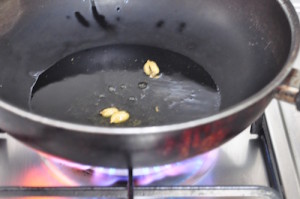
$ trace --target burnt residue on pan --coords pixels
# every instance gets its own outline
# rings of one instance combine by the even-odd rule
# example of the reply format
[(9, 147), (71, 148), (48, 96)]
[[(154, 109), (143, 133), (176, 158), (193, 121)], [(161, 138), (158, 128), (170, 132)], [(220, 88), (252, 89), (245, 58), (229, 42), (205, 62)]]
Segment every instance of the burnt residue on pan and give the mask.
[(86, 18), (85, 20), (85, 18), (80, 12), (76, 11), (74, 14), (77, 20), (82, 26), (86, 27), (90, 27), (90, 24)]
[[(99, 26), (105, 30), (111, 30), (113, 29), (113, 25), (109, 23), (106, 19), (104, 15), (100, 14), (98, 10), (94, 1), (92, 0), (91, 3), (92, 6), (91, 7), (92, 16)], [(88, 20), (78, 11), (77, 10), (74, 14), (77, 20), (82, 26), (86, 27), (90, 27), (90, 24)], [(69, 19), (68, 16), (67, 19)]]
[(95, 3), (94, 0), (91, 1), (92, 7), (91, 6), (92, 12), (92, 14), (95, 20), (98, 24), (101, 27), (106, 30), (109, 30), (113, 28), (112, 24), (111, 24), (106, 20), (105, 16), (99, 13), (98, 11)]
[(165, 22), (164, 20), (161, 20), (157, 21), (157, 23), (155, 25), (156, 28), (162, 28), (164, 26)]
[(185, 29), (187, 25), (185, 22), (181, 22), (180, 24), (179, 22), (178, 28), (179, 29), (177, 29), (179, 33), (182, 33)]

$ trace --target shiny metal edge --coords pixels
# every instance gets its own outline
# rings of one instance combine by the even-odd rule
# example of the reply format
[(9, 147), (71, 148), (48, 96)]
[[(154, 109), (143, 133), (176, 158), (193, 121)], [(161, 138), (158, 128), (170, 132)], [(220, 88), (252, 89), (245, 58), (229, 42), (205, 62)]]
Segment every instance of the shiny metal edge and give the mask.
[[(220, 198), (237, 197), (250, 197), (272, 199), (281, 199), (277, 192), (273, 189), (268, 187), (258, 186), (216, 186), (214, 187), (136, 187), (135, 190), (134, 196), (138, 198), (144, 198), (177, 197), (175, 198), (182, 197), (188, 198), (199, 197), (216, 197)], [(43, 189), (31, 187), (0, 187), (0, 197), (29, 196), (65, 196), (88, 197), (123, 198), (127, 198), (127, 191), (126, 187), (67, 187), (48, 187)]]
[(279, 171), (280, 177), (284, 192), (285, 198), (290, 199), (300, 199), (300, 184), (296, 164), (293, 157), (293, 153), (290, 144), (288, 140), (288, 133), (285, 126), (279, 103), (277, 100), (273, 100), (267, 108), (265, 112), (267, 123), (272, 125), (268, 125), (270, 135), (275, 155), (276, 161)]

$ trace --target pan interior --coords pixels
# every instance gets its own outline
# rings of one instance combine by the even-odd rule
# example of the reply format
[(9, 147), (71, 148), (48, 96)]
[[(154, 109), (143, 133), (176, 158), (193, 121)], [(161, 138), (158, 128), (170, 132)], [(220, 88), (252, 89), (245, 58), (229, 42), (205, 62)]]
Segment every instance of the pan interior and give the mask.
[[(165, 49), (139, 45), (108, 45), (77, 52), (67, 56), (39, 75), (32, 91), (31, 107), (33, 112), (50, 117), (66, 121), (95, 125), (106, 126), (113, 126), (109, 123), (109, 119), (101, 117), (99, 111), (108, 107), (115, 107), (129, 112), (131, 117), (127, 122), (114, 126), (144, 126), (163, 125), (189, 121), (195, 119), (202, 118), (214, 113), (218, 112), (221, 102), (221, 97), (217, 86), (209, 74), (199, 65), (190, 59), (184, 56)], [(152, 78), (144, 74), (143, 65), (148, 60), (152, 60), (156, 62), (160, 69), (160, 75), (158, 79)]]
[[(225, 111), (254, 96), (271, 82), (283, 70), (291, 48), (291, 42), (292, 36), (288, 18), (282, 8), (281, 1), (267, 0), (263, 1), (259, 0), (244, 1), (236, 0), (191, 0), (187, 1), (177, 0), (153, 0), (149, 1), (133, 0), (96, 0), (92, 1), (72, 0), (33, 0), (24, 2), (19, 0), (4, 0), (12, 5), (1, 11), (3, 16), (7, 16), (0, 26), (0, 49), (1, 68), (0, 73), (0, 100), (28, 112), (33, 111), (42, 115), (47, 115), (51, 118), (91, 124), (93, 122), (59, 114), (51, 116), (48, 111), (39, 108), (32, 103), (31, 110), (28, 102), (31, 98), (31, 89), (36, 81), (36, 77), (44, 70), (47, 75), (53, 68), (54, 74), (67, 70), (65, 64), (61, 65), (61, 69), (54, 67), (63, 63), (71, 66), (70, 60), (74, 57), (74, 69), (78, 68), (79, 72), (75, 76), (66, 72), (66, 81), (80, 77), (82, 83), (76, 82), (78, 89), (84, 84), (82, 79), (87, 76), (92, 78), (94, 73), (101, 74), (104, 78), (109, 78), (108, 73), (113, 70), (123, 74), (127, 66), (127, 73), (131, 78), (119, 77), (104, 85), (97, 85), (104, 81), (96, 80), (92, 93), (110, 95), (104, 105), (94, 99), (90, 100), (92, 104), (100, 103), (89, 107), (93, 110), (97, 125), (104, 125), (99, 120), (98, 111), (105, 106), (115, 105), (130, 112), (132, 117), (139, 112), (149, 121), (148, 116), (153, 116), (157, 118), (156, 125), (187, 121), (199, 117), (215, 114), (215, 110)], [(203, 80), (207, 83), (203, 75), (196, 81), (194, 77), (183, 74), (179, 75), (178, 71), (190, 70), (192, 74), (206, 73), (200, 68), (204, 68), (212, 78), (219, 89), (222, 99), (218, 108), (218, 100), (210, 103), (216, 106), (207, 112), (201, 105), (194, 117), (194, 108), (189, 114), (169, 112), (165, 113), (170, 103), (162, 100), (171, 89), (179, 85), (187, 87), (185, 99), (189, 99), (188, 95), (193, 95), (192, 90), (197, 90)], [(157, 62), (164, 75), (156, 81), (149, 80), (148, 84), (149, 88), (145, 90), (133, 90), (121, 93), (121, 98), (94, 88), (107, 88), (112, 84), (117, 92), (121, 92), (120, 85), (126, 80), (135, 86), (141, 80), (145, 81), (142, 71), (142, 60), (152, 59)], [(188, 65), (175, 67), (177, 62), (168, 68), (167, 64), (172, 60), (159, 61), (164, 57), (156, 54), (151, 57), (148, 52), (160, 52), (169, 51), (168, 58), (173, 52), (180, 56), (174, 60), (188, 61), (202, 72), (192, 69), (187, 69)], [(117, 64), (104, 64), (98, 60), (99, 64), (88, 58), (88, 54), (98, 54), (93, 57), (94, 61), (106, 49), (116, 54), (110, 55), (116, 58), (122, 55)], [(51, 108), (50, 104), (61, 100), (58, 94), (75, 92), (74, 99), (76, 95), (88, 98), (88, 94), (66, 89), (60, 93), (57, 88), (53, 95), (49, 96), (47, 106)], [(32, 102), (49, 86), (53, 86), (62, 82), (58, 80), (46, 86), (39, 82), (40, 88), (35, 91)], [(141, 92), (149, 92), (146, 96), (147, 101), (139, 106), (133, 104), (142, 102), (138, 100), (132, 104), (128, 97), (140, 97)], [(159, 85), (165, 91), (163, 96), (159, 98), (153, 98), (154, 83)], [(75, 59), (85, 49), (91, 49), (85, 56), (85, 62)], [(147, 107), (153, 111), (153, 106), (159, 106), (159, 113), (142, 110)], [(135, 46), (148, 46), (153, 50), (144, 50)], [(77, 102), (77, 111), (85, 112), (78, 109), (85, 106)], [(87, 79), (88, 88), (93, 88), (91, 80)], [(65, 103), (64, 110), (70, 105), (71, 98)], [(106, 54), (103, 61), (114, 59)], [(167, 81), (169, 87), (161, 86), (162, 81)], [(120, 99), (123, 103), (118, 104), (112, 99)], [(138, 54), (140, 50), (148, 55)], [(151, 124), (141, 123), (141, 127)], [(175, 91), (172, 95), (176, 95), (181, 92)], [(139, 64), (133, 62), (137, 57)], [(94, 72), (84, 72), (87, 69)], [(119, 64), (123, 62), (127, 65)], [(85, 102), (90, 101), (81, 99)]]

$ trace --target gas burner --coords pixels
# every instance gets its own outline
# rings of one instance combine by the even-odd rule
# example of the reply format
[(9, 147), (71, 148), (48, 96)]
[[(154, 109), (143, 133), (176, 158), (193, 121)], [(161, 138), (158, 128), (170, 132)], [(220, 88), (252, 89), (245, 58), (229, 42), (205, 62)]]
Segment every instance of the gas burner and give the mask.
[[(133, 169), (134, 184), (142, 186), (154, 183), (159, 184), (164, 184), (170, 181), (179, 185), (189, 184), (195, 184), (199, 182), (202, 176), (208, 172), (212, 168), (216, 161), (218, 156), (218, 150), (214, 150), (207, 153), (179, 162), (171, 164), (146, 168), (137, 168)], [(89, 166), (67, 161), (44, 153), (38, 152), (44, 161), (48, 168), (60, 178), (67, 178), (81, 185), (88, 185), (109, 186), (127, 181), (128, 175), (128, 170), (126, 169), (106, 168)]]

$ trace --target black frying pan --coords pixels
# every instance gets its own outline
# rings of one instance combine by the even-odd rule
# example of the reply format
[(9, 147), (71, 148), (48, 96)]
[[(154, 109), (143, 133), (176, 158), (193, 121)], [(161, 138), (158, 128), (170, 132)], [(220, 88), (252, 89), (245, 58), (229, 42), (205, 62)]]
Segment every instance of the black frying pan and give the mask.
[[(299, 30), (297, 16), (289, 1), (284, 0), (246, 1), (233, 0), (141, 1), (136, 0), (122, 1), (39, 1), (33, 0), (27, 1), (12, 0), (0, 2), (0, 11), (12, 17), (1, 14), (0, 49), (1, 70), (0, 75), (1, 84), (0, 93), (0, 126), (19, 140), (41, 151), (70, 160), (86, 164), (122, 168), (130, 166), (138, 167), (159, 165), (177, 161), (211, 150), (238, 134), (259, 116), (275, 94), (290, 101), (296, 101), (296, 94), (282, 89), (294, 77), (288, 76), (299, 48)], [(121, 124), (110, 124), (109, 120), (100, 116), (98, 111), (111, 106), (115, 106), (130, 113), (130, 120)], [(157, 79), (151, 79), (143, 73), (143, 65), (148, 59), (156, 62), (161, 70), (161, 76)]]

